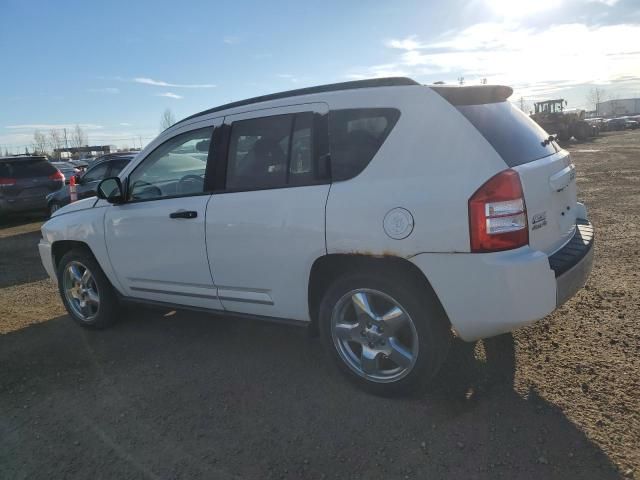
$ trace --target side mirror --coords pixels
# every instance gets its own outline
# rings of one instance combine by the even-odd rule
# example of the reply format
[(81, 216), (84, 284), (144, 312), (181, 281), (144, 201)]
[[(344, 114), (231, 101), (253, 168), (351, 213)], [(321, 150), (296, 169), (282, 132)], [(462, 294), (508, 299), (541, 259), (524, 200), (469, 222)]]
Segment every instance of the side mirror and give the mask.
[(107, 200), (110, 203), (115, 204), (124, 202), (124, 193), (121, 181), (118, 177), (111, 177), (103, 180), (98, 184), (96, 193), (98, 198)]

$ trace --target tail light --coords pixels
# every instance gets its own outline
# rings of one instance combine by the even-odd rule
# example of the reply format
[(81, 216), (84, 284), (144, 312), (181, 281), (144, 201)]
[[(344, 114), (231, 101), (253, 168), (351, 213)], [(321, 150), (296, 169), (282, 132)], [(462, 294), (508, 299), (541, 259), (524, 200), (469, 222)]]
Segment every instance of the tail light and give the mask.
[(493, 252), (517, 248), (528, 244), (528, 236), (527, 213), (520, 178), (516, 171), (510, 169), (499, 173), (490, 179), (476, 191), (469, 200), (470, 243), (472, 252)]
[(48, 178), (52, 180), (59, 180), (64, 181), (65, 179), (64, 175), (58, 170), (56, 170), (56, 172), (50, 175), (49, 176)]
[(0, 177), (0, 188), (5, 187), (12, 186), (16, 184), (16, 180), (17, 179), (13, 178)]

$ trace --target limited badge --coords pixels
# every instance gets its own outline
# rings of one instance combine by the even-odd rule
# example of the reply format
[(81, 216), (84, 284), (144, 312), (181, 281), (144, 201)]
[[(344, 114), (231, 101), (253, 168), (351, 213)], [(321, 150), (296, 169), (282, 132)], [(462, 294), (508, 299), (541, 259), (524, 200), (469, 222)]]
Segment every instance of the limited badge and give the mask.
[(385, 215), (383, 225), (385, 233), (390, 237), (394, 239), (403, 239), (407, 237), (412, 233), (414, 222), (412, 215), (407, 209), (397, 207), (391, 210)]

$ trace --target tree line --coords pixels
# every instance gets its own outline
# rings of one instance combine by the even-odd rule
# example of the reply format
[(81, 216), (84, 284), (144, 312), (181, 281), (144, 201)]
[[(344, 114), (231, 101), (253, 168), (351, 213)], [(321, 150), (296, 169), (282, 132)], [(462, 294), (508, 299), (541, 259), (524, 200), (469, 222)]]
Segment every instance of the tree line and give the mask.
[(34, 154), (45, 154), (49, 152), (56, 156), (60, 155), (54, 151), (58, 149), (74, 147), (78, 148), (88, 145), (88, 135), (78, 123), (73, 129), (61, 128), (63, 129), (50, 129), (49, 132), (44, 132), (38, 129), (35, 130), (33, 139), (32, 148)]

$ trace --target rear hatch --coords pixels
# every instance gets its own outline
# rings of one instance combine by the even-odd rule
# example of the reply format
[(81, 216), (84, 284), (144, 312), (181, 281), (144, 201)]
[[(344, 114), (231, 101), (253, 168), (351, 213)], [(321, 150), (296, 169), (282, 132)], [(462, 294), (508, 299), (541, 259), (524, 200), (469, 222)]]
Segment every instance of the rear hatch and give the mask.
[(577, 207), (575, 172), (569, 153), (558, 146), (541, 127), (520, 110), (505, 99), (513, 92), (509, 87), (497, 86), (482, 86), (478, 87), (460, 87), (467, 90), (466, 94), (456, 96), (452, 86), (442, 92), (442, 87), (434, 89), (454, 105), (494, 148), (503, 159), (508, 167), (518, 172), (522, 185), (527, 213), (530, 246), (534, 249), (550, 254), (562, 247), (572, 236), (575, 230)]
[(43, 157), (29, 157), (7, 160), (0, 160), (0, 182), (2, 186), (0, 193), (5, 199), (14, 202), (38, 204), (45, 199), (47, 194), (60, 188), (63, 183), (63, 177), (54, 166)]

